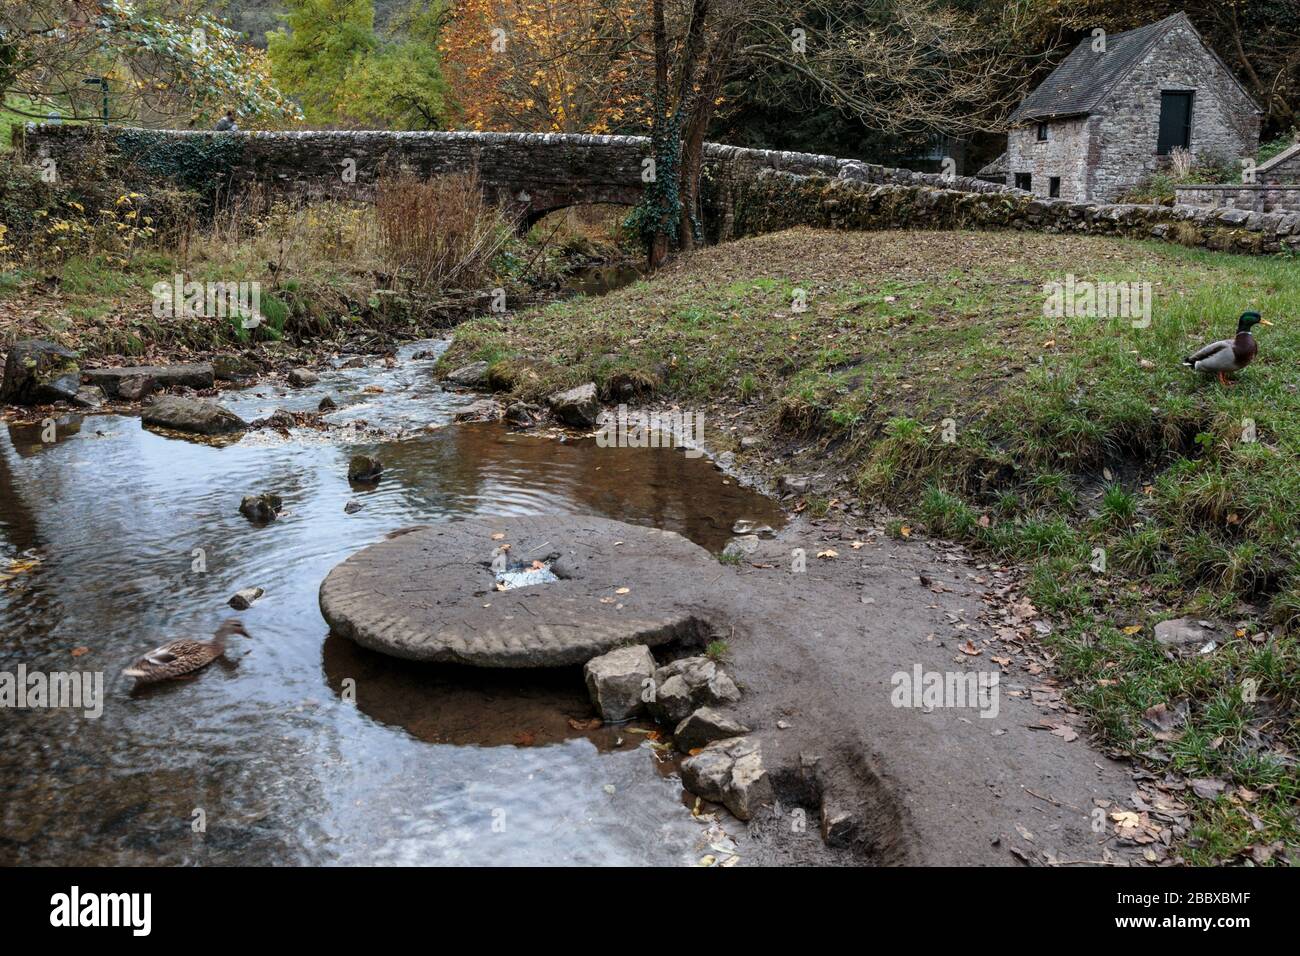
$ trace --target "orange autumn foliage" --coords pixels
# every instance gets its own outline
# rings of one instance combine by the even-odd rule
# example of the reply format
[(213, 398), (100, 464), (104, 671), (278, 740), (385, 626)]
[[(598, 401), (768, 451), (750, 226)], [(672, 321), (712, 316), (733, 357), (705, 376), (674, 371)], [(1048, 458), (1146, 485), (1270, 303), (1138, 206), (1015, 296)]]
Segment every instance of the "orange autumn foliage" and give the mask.
[(642, 126), (643, 108), (636, 95), (646, 67), (631, 48), (643, 12), (633, 0), (457, 0), (438, 42), (445, 69), (456, 96), (460, 124), (469, 129), (609, 133)]

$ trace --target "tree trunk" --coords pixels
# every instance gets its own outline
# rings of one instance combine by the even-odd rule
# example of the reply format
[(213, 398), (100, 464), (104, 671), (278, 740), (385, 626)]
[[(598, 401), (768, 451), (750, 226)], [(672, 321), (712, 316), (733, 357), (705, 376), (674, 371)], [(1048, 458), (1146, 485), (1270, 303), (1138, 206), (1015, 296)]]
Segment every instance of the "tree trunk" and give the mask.
[(726, 24), (709, 50), (708, 67), (702, 80), (685, 130), (680, 175), (679, 193), (682, 204), (682, 217), (679, 228), (679, 245), (684, 250), (694, 249), (697, 244), (693, 226), (699, 210), (699, 191), (703, 162), (703, 150), (708, 128), (716, 109), (716, 102), (726, 76), (735, 47), (738, 31), (733, 24)]
[[(653, 121), (656, 132), (662, 134), (664, 124), (668, 123), (668, 53), (663, 0), (653, 0), (652, 7), (654, 53), (655, 58), (654, 107)], [(656, 223), (648, 253), (650, 269), (658, 268), (668, 258), (669, 236), (661, 223)], [(664, 158), (658, 155), (654, 157), (656, 175), (657, 177)]]

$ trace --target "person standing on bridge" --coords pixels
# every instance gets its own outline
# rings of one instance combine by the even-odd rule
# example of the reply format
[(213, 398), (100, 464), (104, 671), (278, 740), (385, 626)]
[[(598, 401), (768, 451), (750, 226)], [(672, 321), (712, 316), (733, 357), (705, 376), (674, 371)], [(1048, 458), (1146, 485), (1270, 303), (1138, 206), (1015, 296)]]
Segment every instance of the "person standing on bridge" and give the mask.
[(213, 128), (217, 131), (238, 131), (234, 110), (228, 108), (225, 113), (217, 122)]

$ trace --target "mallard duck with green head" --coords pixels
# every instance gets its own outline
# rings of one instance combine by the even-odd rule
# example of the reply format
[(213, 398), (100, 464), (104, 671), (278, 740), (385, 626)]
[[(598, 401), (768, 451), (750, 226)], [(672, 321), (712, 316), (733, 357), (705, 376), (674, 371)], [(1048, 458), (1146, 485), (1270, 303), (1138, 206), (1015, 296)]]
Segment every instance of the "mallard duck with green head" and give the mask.
[(1184, 359), (1183, 364), (1199, 372), (1216, 373), (1224, 386), (1232, 385), (1226, 374), (1242, 370), (1254, 360), (1258, 352), (1258, 345), (1251, 330), (1258, 323), (1269, 327), (1273, 324), (1254, 311), (1247, 311), (1240, 317), (1236, 337), (1210, 343)]
[(136, 663), (123, 671), (124, 675), (136, 678), (136, 687), (166, 680), (189, 677), (224, 654), (228, 637), (234, 634), (249, 636), (241, 621), (232, 618), (221, 624), (210, 641), (187, 639), (183, 638), (171, 641), (147, 653)]

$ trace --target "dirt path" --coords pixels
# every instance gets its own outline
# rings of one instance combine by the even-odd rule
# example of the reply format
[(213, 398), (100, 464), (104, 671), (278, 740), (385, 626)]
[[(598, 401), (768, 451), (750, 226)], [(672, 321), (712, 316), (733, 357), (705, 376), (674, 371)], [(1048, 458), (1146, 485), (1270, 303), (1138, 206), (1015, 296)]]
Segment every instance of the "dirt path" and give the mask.
[[(956, 547), (938, 542), (893, 540), (868, 527), (797, 521), (735, 568), (720, 565), (714, 604), (705, 615), (729, 635), (730, 669), (746, 691), (738, 713), (757, 733), (783, 809), (751, 826), (740, 850), (750, 862), (859, 862), (953, 865), (1121, 863), (1133, 859), (1134, 849), (1116, 847), (1109, 812), (1127, 807), (1134, 786), (1128, 769), (1094, 750), (1059, 698), (1047, 672), (1035, 661), (1035, 643), (1016, 636), (1034, 628), (1027, 603), (1013, 604), (1010, 574), (977, 566)], [(917, 664), (926, 672), (999, 672), (997, 715), (981, 718), (978, 708), (895, 707), (891, 701), (894, 673), (912, 674)], [(823, 816), (837, 817), (838, 842), (851, 844), (858, 853), (827, 853), (812, 824), (801, 834), (790, 809), (796, 804), (815, 806), (824, 799)], [(805, 551), (807, 572), (791, 573), (792, 549)]]

